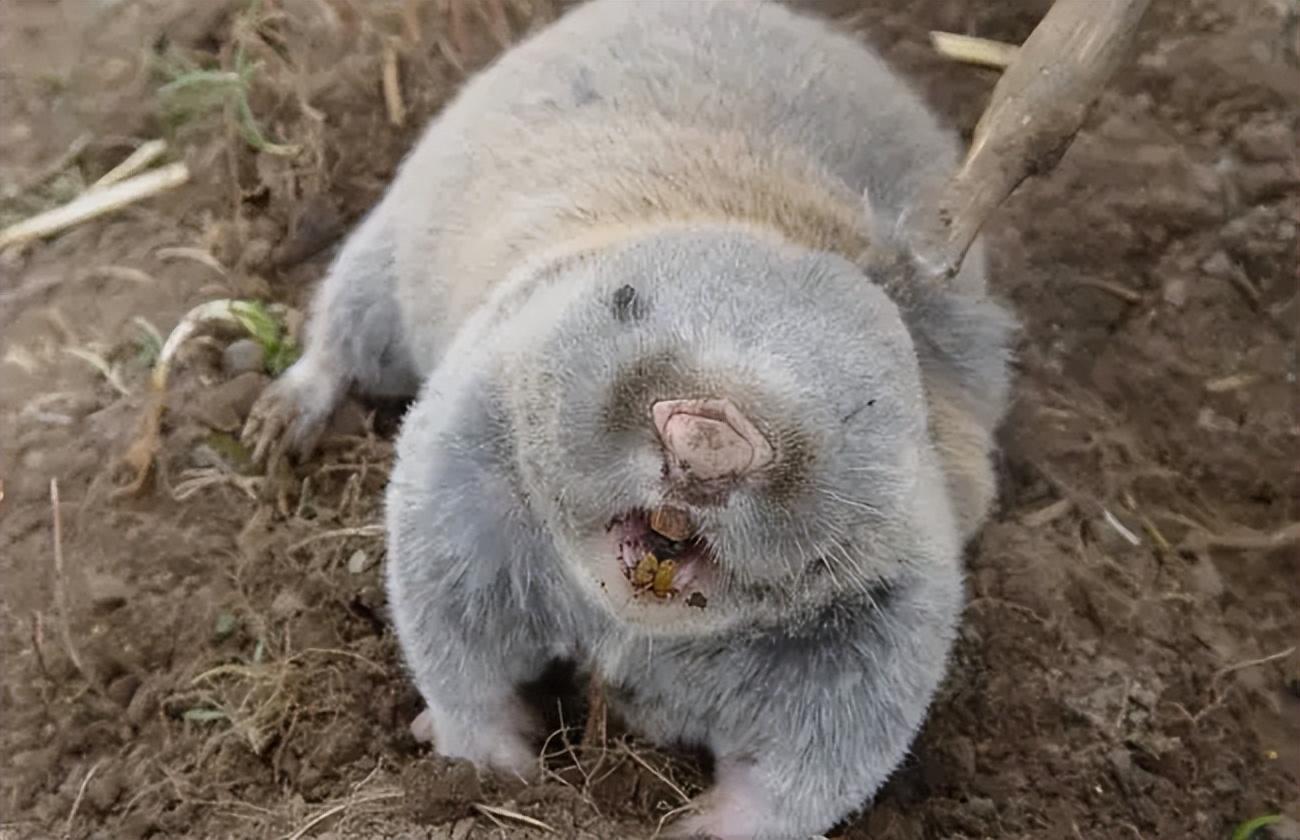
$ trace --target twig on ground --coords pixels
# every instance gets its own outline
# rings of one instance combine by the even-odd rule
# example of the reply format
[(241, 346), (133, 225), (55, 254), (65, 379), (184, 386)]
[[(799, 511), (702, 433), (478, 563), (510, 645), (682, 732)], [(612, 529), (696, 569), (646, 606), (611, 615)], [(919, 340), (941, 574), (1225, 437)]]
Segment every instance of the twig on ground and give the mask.
[(497, 806), (488, 805), (483, 803), (474, 803), (474, 809), (491, 818), (496, 817), (510, 820), (551, 833), (556, 833), (554, 828), (543, 822), (534, 818)]
[(404, 125), (406, 111), (401, 92), (399, 70), (398, 54), (391, 44), (385, 44), (383, 56), (382, 87), (389, 120), (392, 125), (400, 128)]
[(228, 276), (228, 271), (211, 253), (200, 248), (186, 247), (164, 247), (156, 250), (153, 255), (161, 261), (165, 262), (177, 260), (189, 260), (204, 265), (220, 275), (224, 278)]
[(384, 533), (384, 525), (374, 524), (361, 526), (324, 531), (307, 537), (292, 545), (288, 548), (288, 552), (293, 552), (319, 541), (329, 539), (349, 537), (381, 537)]
[(74, 667), (93, 689), (98, 691), (98, 686), (87, 670), (76, 646), (73, 641), (70, 625), (70, 611), (67, 593), (67, 583), (62, 542), (61, 510), (58, 483), (57, 479), (50, 479), (50, 494), (53, 528), (54, 592), (56, 607), (58, 613), (60, 634), (67, 654)]
[(1143, 297), (1140, 293), (1120, 284), (1105, 280), (1090, 278), (1082, 278), (1075, 281), (1076, 285), (1093, 288), (1100, 290), (1131, 304), (1142, 303)]
[(1247, 551), (1271, 551), (1300, 544), (1300, 522), (1295, 522), (1272, 532), (1245, 531), (1233, 534), (1215, 534), (1198, 527), (1198, 532), (1184, 539), (1182, 547)]
[(1214, 686), (1228, 675), (1237, 671), (1266, 664), (1286, 658), (1296, 652), (1297, 647), (1293, 645), (1284, 650), (1259, 658), (1233, 664), (1221, 669), (1213, 675), (1211, 682)]
[(135, 175), (146, 169), (167, 151), (167, 142), (159, 138), (142, 144), (137, 148), (124, 160), (92, 184), (87, 191), (97, 190), (105, 188)]
[(383, 800), (403, 797), (402, 791), (382, 791), (360, 797), (350, 798), (342, 802), (327, 808), (309, 819), (301, 826), (293, 832), (285, 836), (283, 840), (298, 840), (304, 836), (313, 828), (328, 819), (350, 808)]
[(93, 138), (91, 134), (87, 133), (76, 137), (66, 150), (55, 159), (21, 182), (16, 186), (14, 194), (19, 195), (35, 188), (56, 175), (77, 160), (90, 144)]
[(63, 834), (65, 838), (70, 837), (75, 818), (86, 792), (89, 783), (101, 765), (103, 761), (94, 763), (83, 779), (71, 807), (65, 823)]
[(101, 189), (86, 192), (67, 204), (17, 223), (0, 231), (0, 249), (53, 234), (180, 186), (189, 180), (190, 174), (185, 163), (175, 163)]
[(939, 31), (930, 31), (930, 39), (933, 47), (941, 55), (952, 60), (1000, 69), (1004, 69), (1014, 61), (1019, 50), (1018, 46), (989, 39)]

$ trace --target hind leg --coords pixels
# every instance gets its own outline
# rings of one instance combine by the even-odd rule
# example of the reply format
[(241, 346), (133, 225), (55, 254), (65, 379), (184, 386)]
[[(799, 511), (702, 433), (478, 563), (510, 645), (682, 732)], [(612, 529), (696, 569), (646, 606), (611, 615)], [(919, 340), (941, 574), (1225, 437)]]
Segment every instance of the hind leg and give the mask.
[(260, 464), (273, 452), (288, 451), (303, 457), (313, 450), (334, 411), (349, 389), (377, 397), (413, 396), (418, 389), (419, 379), (410, 358), (396, 301), (393, 232), (383, 203), (379, 204), (347, 239), (312, 302), (306, 325), (304, 354), (265, 390), (253, 408), (243, 431), (243, 441), (254, 448), (253, 459)]

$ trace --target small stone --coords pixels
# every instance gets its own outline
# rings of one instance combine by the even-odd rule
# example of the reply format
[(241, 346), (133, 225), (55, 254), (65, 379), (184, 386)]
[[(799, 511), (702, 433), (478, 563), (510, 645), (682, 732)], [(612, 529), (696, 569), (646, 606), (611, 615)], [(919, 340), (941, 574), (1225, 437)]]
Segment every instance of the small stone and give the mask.
[(1164, 301), (1171, 306), (1175, 308), (1181, 308), (1186, 304), (1188, 297), (1188, 291), (1187, 282), (1181, 278), (1175, 278), (1166, 282), (1162, 291)]
[(91, 574), (88, 580), (91, 601), (97, 609), (107, 612), (114, 611), (125, 605), (131, 593), (129, 586), (122, 580), (114, 576), (106, 574)]
[(298, 593), (289, 589), (284, 589), (276, 596), (270, 607), (271, 613), (278, 618), (289, 618), (305, 610), (306, 604)]
[(1201, 270), (1208, 275), (1221, 278), (1230, 276), (1234, 273), (1235, 265), (1232, 260), (1225, 251), (1219, 250), (1201, 263)]
[(124, 788), (122, 781), (116, 773), (108, 772), (93, 778), (86, 788), (85, 798), (100, 814), (108, 812), (119, 799)]
[(1279, 121), (1266, 124), (1253, 123), (1248, 124), (1238, 131), (1235, 140), (1242, 157), (1251, 162), (1263, 162), (1286, 161), (1295, 155), (1295, 138), (1284, 123)]
[(256, 400), (268, 382), (268, 376), (255, 372), (246, 372), (218, 385), (199, 392), (195, 398), (185, 409), (186, 413), (205, 425), (217, 431), (234, 433), (239, 430)]
[(347, 566), (349, 573), (356, 575), (364, 572), (370, 567), (370, 558), (364, 550), (358, 549), (350, 556)]
[(222, 611), (217, 617), (214, 628), (214, 640), (221, 641), (231, 636), (234, 632), (238, 625), (238, 621), (236, 617), (233, 613), (226, 611)]
[(259, 343), (252, 339), (239, 339), (228, 345), (224, 350), (222, 356), (222, 366), (225, 373), (232, 377), (251, 372), (259, 372), (263, 370), (265, 365), (265, 351)]
[(247, 243), (243, 252), (243, 261), (245, 266), (252, 268), (259, 268), (269, 264), (273, 248), (271, 242), (263, 238), (254, 238)]
[(130, 704), (141, 684), (139, 678), (130, 674), (125, 674), (115, 679), (106, 687), (107, 696), (123, 708), (127, 708)]

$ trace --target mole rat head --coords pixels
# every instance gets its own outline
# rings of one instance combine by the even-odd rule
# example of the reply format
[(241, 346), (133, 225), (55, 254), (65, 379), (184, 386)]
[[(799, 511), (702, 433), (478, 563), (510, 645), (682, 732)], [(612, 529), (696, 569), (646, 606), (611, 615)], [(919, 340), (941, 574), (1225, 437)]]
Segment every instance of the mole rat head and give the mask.
[(512, 325), (504, 382), (525, 490), (575, 578), (618, 619), (661, 633), (702, 632), (811, 606), (839, 589), (869, 589), (897, 561), (899, 524), (914, 521), (918, 464), (926, 434), (923, 394), (911, 339), (894, 304), (851, 263), (833, 255), (798, 249), (771, 235), (730, 226), (665, 229), (560, 261), (539, 272), (531, 299)]

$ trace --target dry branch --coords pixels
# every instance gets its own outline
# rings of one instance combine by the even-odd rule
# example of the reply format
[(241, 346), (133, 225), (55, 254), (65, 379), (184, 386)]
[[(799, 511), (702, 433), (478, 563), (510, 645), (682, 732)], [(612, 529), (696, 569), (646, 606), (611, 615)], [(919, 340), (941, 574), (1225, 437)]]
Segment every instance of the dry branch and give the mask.
[(975, 129), (973, 143), (959, 172), (920, 201), (906, 218), (910, 252), (923, 273), (948, 279), (958, 272), (966, 252), (989, 216), (1026, 177), (1052, 170), (1082, 124), (1100, 90), (1127, 55), (1149, 0), (1058, 0), (1022, 46), (993, 91), (990, 103)]

